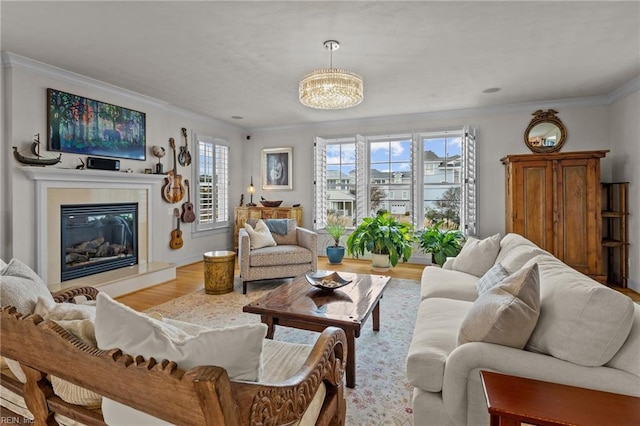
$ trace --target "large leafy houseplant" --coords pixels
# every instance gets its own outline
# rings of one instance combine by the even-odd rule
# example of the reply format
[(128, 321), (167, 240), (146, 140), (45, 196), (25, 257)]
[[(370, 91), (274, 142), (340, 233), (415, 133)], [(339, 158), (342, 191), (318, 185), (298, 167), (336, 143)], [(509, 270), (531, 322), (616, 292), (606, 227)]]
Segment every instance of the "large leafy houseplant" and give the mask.
[(431, 253), (435, 262), (442, 267), (448, 257), (454, 257), (461, 251), (464, 238), (462, 232), (456, 229), (441, 229), (442, 222), (437, 222), (432, 226), (427, 228), (418, 234), (417, 238), (421, 249), (425, 253)]
[(347, 239), (347, 249), (348, 253), (356, 257), (363, 255), (368, 251), (374, 254), (385, 254), (389, 256), (389, 262), (392, 266), (396, 266), (401, 259), (405, 263), (411, 255), (414, 239), (413, 226), (409, 223), (401, 223), (388, 212), (382, 212), (374, 217), (370, 217), (364, 218), (362, 222)]

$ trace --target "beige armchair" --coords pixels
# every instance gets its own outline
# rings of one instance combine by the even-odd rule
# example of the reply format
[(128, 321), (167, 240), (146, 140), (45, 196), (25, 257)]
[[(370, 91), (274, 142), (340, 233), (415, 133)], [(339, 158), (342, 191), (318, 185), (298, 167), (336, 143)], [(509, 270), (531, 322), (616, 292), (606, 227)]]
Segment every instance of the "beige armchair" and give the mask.
[[(246, 294), (248, 282), (262, 280), (293, 277), (312, 271), (317, 271), (317, 233), (297, 226), (295, 220), (287, 219), (288, 220), (279, 219), (287, 222), (287, 232), (284, 236), (272, 231), (272, 235), (277, 244), (276, 246), (266, 247), (255, 249), (250, 249), (250, 237), (246, 229), (240, 229), (238, 237), (238, 257), (240, 272), (243, 282), (243, 294)], [(247, 222), (254, 227), (256, 221)], [(269, 226), (269, 218), (265, 221)]]

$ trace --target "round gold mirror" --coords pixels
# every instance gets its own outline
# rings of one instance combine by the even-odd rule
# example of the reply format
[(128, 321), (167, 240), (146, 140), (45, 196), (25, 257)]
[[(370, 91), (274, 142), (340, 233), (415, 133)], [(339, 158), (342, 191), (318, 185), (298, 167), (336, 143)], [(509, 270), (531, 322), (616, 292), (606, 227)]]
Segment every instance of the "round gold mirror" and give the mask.
[(546, 111), (540, 110), (533, 113), (534, 117), (525, 131), (524, 136), (525, 144), (534, 152), (554, 152), (559, 151), (566, 140), (567, 136), (567, 131), (563, 123), (556, 115), (557, 111), (550, 109)]

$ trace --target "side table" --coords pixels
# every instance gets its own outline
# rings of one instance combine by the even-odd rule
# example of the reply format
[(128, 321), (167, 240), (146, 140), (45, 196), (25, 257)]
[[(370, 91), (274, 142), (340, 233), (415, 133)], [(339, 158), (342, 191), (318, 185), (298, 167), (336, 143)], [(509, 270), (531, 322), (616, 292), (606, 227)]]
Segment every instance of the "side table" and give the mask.
[(489, 412), (491, 426), (520, 426), (521, 422), (536, 425), (572, 425), (589, 426), (616, 425), (640, 425), (640, 398), (626, 395), (618, 394), (519, 377), (487, 371), (480, 372)]
[(205, 292), (212, 295), (223, 294), (233, 291), (234, 283), (235, 260), (236, 254), (232, 251), (210, 251), (203, 254), (204, 266), (204, 270)]

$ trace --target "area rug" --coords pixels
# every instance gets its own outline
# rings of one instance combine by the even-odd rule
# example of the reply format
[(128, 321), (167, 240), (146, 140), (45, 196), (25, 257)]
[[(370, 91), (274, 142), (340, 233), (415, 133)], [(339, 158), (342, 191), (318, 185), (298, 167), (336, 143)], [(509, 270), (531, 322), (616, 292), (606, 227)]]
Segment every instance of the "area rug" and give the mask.
[[(418, 281), (392, 278), (380, 302), (380, 332), (372, 331), (372, 321), (369, 317), (363, 327), (360, 337), (356, 339), (356, 386), (353, 390), (345, 387), (345, 396), (347, 403), (346, 424), (350, 426), (392, 425), (412, 425), (411, 389), (405, 374), (405, 362), (415, 322), (420, 294), (420, 287)], [(147, 312), (157, 312), (166, 317), (213, 327), (260, 322), (259, 315), (241, 312), (243, 306), (282, 284), (282, 279), (250, 285), (247, 295), (243, 295), (241, 281), (237, 278), (233, 292), (223, 295), (208, 295), (202, 290), (183, 296), (148, 310)], [(297, 343), (312, 343), (317, 339), (318, 333), (277, 326), (274, 339)]]

